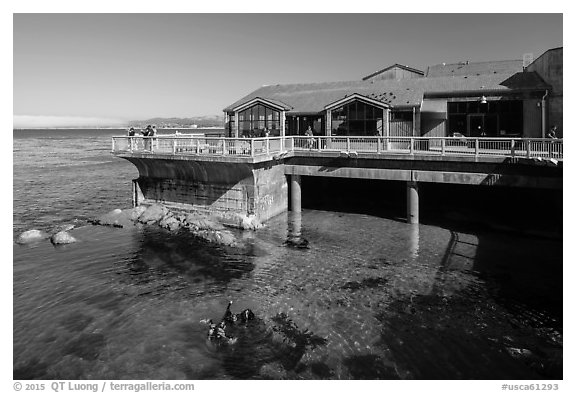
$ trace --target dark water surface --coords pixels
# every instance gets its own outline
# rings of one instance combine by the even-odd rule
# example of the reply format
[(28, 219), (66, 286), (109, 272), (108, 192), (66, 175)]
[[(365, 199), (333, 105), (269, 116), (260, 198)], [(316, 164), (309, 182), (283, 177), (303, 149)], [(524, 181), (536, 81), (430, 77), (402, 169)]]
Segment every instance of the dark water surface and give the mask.
[[(130, 181), (138, 175), (133, 165), (109, 155), (110, 137), (120, 131), (14, 131), (14, 235), (31, 228), (50, 230), (60, 224), (77, 223), (82, 227), (72, 232), (81, 242), (56, 248), (46, 241), (32, 246), (14, 245), (14, 378), (63, 379), (414, 379), (537, 379), (562, 377), (562, 241), (476, 228), (459, 229), (449, 224), (411, 226), (397, 220), (370, 215), (306, 209), (301, 216), (283, 213), (257, 232), (236, 232), (243, 246), (236, 249), (207, 244), (186, 233), (171, 234), (149, 226), (126, 229), (83, 226), (87, 219), (118, 207), (130, 207)], [(258, 319), (233, 331), (238, 340), (234, 345), (216, 345), (206, 341), (206, 326), (198, 322), (205, 318), (220, 319), (230, 298), (235, 312), (251, 307)], [(288, 248), (284, 242), (297, 235), (309, 240), (309, 249)]]

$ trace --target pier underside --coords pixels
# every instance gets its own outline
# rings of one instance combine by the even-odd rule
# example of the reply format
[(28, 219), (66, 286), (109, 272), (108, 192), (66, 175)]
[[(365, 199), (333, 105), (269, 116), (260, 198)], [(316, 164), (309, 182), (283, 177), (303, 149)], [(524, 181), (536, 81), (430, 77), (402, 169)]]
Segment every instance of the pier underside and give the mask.
[(503, 158), (486, 160), (482, 162), (451, 159), (402, 158), (385, 159), (370, 156), (357, 158), (335, 156), (313, 157), (308, 154), (294, 154), (276, 159), (272, 157), (267, 160), (233, 159), (218, 157), (199, 159), (193, 156), (158, 156), (131, 154), (118, 154), (138, 167), (140, 177), (134, 180), (133, 201), (135, 205), (159, 202), (183, 210), (204, 210), (217, 213), (228, 212), (244, 215), (254, 215), (262, 222), (289, 209), (298, 211), (301, 207), (301, 201), (307, 190), (302, 187), (302, 177), (345, 178), (367, 181), (387, 180), (404, 182), (406, 186), (406, 221), (412, 223), (419, 223), (419, 184), (445, 184), (477, 186), (491, 186), (549, 190), (562, 190), (562, 165), (532, 160)]

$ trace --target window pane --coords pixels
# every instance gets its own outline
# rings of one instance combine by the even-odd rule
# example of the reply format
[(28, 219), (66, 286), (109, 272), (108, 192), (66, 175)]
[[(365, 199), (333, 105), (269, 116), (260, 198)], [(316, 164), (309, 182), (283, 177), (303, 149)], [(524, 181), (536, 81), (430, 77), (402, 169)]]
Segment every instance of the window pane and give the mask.
[(351, 120), (355, 120), (358, 119), (358, 113), (357, 104), (358, 103), (354, 102), (350, 104), (349, 105), (349, 115)]

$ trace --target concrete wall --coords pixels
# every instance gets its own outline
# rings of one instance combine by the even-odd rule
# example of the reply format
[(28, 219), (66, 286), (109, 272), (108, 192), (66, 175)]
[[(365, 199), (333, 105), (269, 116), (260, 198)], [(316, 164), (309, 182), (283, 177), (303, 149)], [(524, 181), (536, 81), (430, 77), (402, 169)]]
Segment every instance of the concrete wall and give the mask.
[(429, 115), (425, 111), (421, 115), (421, 135), (424, 137), (446, 137), (446, 120), (442, 119)]
[(553, 89), (549, 92), (548, 103), (548, 112), (547, 130), (553, 125), (558, 125), (557, 137), (563, 137), (563, 48), (556, 48), (547, 51), (543, 54), (527, 67), (528, 71), (537, 72), (545, 82), (551, 85)]
[(244, 214), (255, 214), (259, 220), (264, 221), (288, 209), (287, 183), (283, 165), (277, 165), (273, 162), (255, 164), (208, 161), (123, 157), (130, 161), (138, 168), (140, 176), (135, 182), (133, 191), (138, 203), (158, 202), (185, 210), (195, 209), (219, 212), (232, 212)]
[(558, 138), (563, 138), (563, 96), (554, 96), (549, 99), (548, 104), (548, 128), (550, 128), (554, 125), (557, 125), (558, 129), (556, 133)]
[(284, 172), (284, 165), (272, 165), (254, 169), (253, 174), (255, 182), (254, 203), (254, 208), (256, 216), (262, 221), (266, 221), (274, 216), (288, 210), (288, 186), (287, 179)]
[(523, 133), (522, 137), (529, 138), (542, 138), (542, 118), (541, 99), (525, 99), (523, 102)]

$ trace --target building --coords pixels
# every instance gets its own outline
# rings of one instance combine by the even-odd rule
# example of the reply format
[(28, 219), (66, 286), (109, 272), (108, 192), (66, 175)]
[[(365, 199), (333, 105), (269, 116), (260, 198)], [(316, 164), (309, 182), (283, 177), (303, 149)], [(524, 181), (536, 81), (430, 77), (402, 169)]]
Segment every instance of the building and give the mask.
[(542, 77), (543, 80), (552, 87), (546, 100), (547, 105), (547, 120), (548, 126), (557, 125), (558, 128), (557, 133), (558, 138), (563, 138), (563, 48), (559, 47), (547, 51), (526, 67), (528, 71), (535, 72)]
[(315, 135), (338, 136), (405, 136), (442, 137), (460, 135), (471, 137), (505, 137), (542, 138), (553, 123), (557, 125), (562, 137), (562, 48), (549, 50), (525, 68), (521, 60), (478, 62), (464, 62), (431, 66), (424, 72), (398, 63), (355, 81), (263, 86), (224, 109), (226, 116), (226, 135), (232, 137), (263, 135), (264, 128), (270, 131), (270, 136), (303, 135), (309, 127)]

